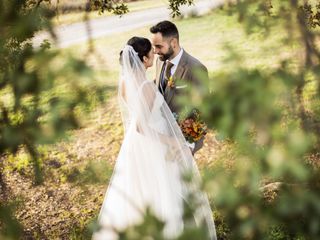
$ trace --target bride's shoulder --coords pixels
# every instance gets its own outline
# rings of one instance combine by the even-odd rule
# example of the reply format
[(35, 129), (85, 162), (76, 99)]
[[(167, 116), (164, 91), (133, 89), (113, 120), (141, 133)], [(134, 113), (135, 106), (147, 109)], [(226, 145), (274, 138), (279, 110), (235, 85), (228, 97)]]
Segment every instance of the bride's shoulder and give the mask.
[(162, 94), (161, 94), (153, 81), (148, 80), (148, 81), (143, 82), (140, 86), (140, 87), (139, 91), (146, 97), (148, 97), (148, 99), (161, 98), (159, 99), (163, 98)]
[(154, 91), (156, 90), (156, 86), (154, 82), (150, 80), (148, 80), (144, 81), (140, 86), (139, 89), (140, 91), (144, 90), (142, 91), (149, 90), (154, 90)]

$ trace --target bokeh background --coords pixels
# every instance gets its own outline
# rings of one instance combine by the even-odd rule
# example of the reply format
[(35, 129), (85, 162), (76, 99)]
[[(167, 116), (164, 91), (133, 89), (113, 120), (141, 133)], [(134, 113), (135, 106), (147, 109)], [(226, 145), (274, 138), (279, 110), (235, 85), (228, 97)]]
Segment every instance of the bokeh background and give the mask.
[[(202, 188), (208, 193), (216, 224), (218, 239), (277, 239), (315, 240), (320, 238), (320, 158), (319, 151), (320, 129), (320, 83), (319, 48), (320, 4), (315, 0), (252, 0), (223, 1), (208, 8), (205, 14), (188, 5), (202, 1), (182, 0), (158, 1), (154, 0), (126, 1), (91, 0), (87, 1), (63, 0), (56, 1), (42, 0), (0, 0), (0, 239), (91, 239), (92, 231), (97, 227), (96, 220), (123, 137), (123, 129), (116, 98), (119, 69), (119, 52), (130, 37), (137, 36), (150, 37), (149, 30), (151, 24), (113, 33), (106, 36), (92, 37), (93, 20), (109, 19), (119, 15), (139, 14), (167, 8), (179, 30), (181, 46), (208, 66), (210, 80), (195, 91), (190, 92), (190, 97), (180, 101), (197, 106), (210, 129), (203, 149), (195, 156), (204, 180)], [(144, 222), (122, 233), (122, 239), (163, 239), (161, 232), (163, 223), (147, 212)], [(86, 40), (59, 48), (59, 30), (68, 31), (73, 24), (83, 24), (87, 35)], [(205, 239), (205, 229), (189, 227), (178, 239), (192, 240)], [(35, 44), (35, 38), (44, 33), (49, 37)], [(192, 10), (187, 13), (179, 12), (181, 5)], [(155, 71), (151, 70), (147, 73), (151, 80)], [(112, 29), (112, 25), (105, 24), (105, 28)]]

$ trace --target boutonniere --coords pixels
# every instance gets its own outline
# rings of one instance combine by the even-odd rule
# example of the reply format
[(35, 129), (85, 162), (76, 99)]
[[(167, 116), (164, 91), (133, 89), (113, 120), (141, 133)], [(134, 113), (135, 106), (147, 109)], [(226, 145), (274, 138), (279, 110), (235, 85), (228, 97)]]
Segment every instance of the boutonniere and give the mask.
[(173, 76), (170, 76), (168, 80), (167, 86), (171, 88), (175, 87), (175, 82), (174, 84)]

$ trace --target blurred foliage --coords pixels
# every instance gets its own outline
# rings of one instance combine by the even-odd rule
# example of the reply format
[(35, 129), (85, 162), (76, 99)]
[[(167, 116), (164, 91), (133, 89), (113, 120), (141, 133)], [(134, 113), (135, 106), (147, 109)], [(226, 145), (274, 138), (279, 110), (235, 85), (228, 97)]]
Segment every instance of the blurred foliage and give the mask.
[(14, 207), (14, 206), (11, 205), (13, 204), (7, 205), (0, 203), (0, 217), (1, 223), (0, 221), (1, 233), (1, 239), (18, 239), (20, 235), (22, 232), (22, 228), (18, 221), (17, 220), (10, 217), (12, 215), (12, 211)]
[[(6, 156), (15, 170), (23, 173), (30, 170), (30, 161), (34, 174), (34, 183), (39, 184), (43, 182), (41, 155), (38, 148), (45, 144), (51, 144), (65, 136), (66, 131), (79, 127), (79, 113), (83, 110), (88, 110), (88, 106), (97, 99), (102, 102), (104, 89), (94, 82), (93, 72), (91, 68), (87, 66), (85, 59), (76, 59), (71, 55), (61, 54), (59, 50), (51, 48), (49, 42), (45, 41), (38, 47), (32, 46), (32, 38), (39, 31), (46, 31), (50, 33), (52, 38), (55, 39), (55, 34), (50, 22), (51, 18), (56, 14), (49, 0), (0, 0), (0, 143), (0, 181), (1, 213), (0, 218), (1, 238), (16, 239), (22, 228), (12, 215), (12, 208), (9, 203), (8, 196), (8, 190), (3, 173), (4, 168), (3, 161)], [(106, 11), (120, 15), (128, 12), (127, 6), (121, 2), (111, 1), (89, 0), (86, 4), (86, 11), (95, 10)], [(77, 176), (82, 173), (76, 170), (67, 175), (70, 181), (93, 181), (90, 177), (83, 179)], [(84, 170), (85, 175), (93, 175), (93, 169), (98, 167), (91, 166)], [(18, 158), (14, 157), (18, 152), (22, 153)]]
[(50, 45), (46, 41), (37, 49), (32, 46), (30, 38), (40, 29), (46, 29), (52, 32), (49, 20), (48, 10), (39, 6), (31, 9), (24, 1), (2, 1), (1, 4), (7, 7), (1, 7), (0, 20), (1, 28), (0, 51), (1, 57), (0, 82), (1, 100), (0, 104), (1, 112), (0, 119), (1, 123), (0, 128), (1, 135), (0, 144), (0, 153), (16, 153), (21, 146), (25, 147), (31, 156), (34, 164), (36, 179), (37, 184), (41, 181), (37, 153), (36, 144), (52, 143), (57, 139), (61, 138), (66, 130), (78, 127), (77, 114), (77, 108), (88, 105), (93, 93), (102, 97), (102, 90), (94, 84), (92, 71), (83, 60), (76, 59), (71, 56), (59, 56), (59, 50), (50, 50)]
[[(320, 94), (319, 37), (318, 21), (319, 17), (319, 5), (314, 1), (259, 1), (242, 0), (226, 3), (224, 8), (229, 14), (236, 15), (248, 34), (260, 32), (266, 39), (277, 32), (283, 35), (274, 50), (274, 55), (279, 56), (272, 66), (255, 67), (245, 66), (242, 56), (228, 46), (227, 52), (229, 52), (220, 71), (213, 73), (213, 77), (196, 93), (191, 93), (191, 98), (198, 106), (207, 124), (217, 132), (218, 138), (230, 141), (234, 148), (233, 154), (234, 162), (231, 169), (226, 170), (224, 163), (227, 158), (216, 164), (213, 170), (208, 170), (206, 180), (206, 188), (214, 197), (215, 206), (223, 217), (224, 222), (230, 230), (226, 239), (318, 239), (320, 235), (320, 192), (319, 149), (320, 131), (319, 98)], [(290, 48), (292, 53), (286, 54), (280, 50)], [(211, 88), (212, 92), (206, 91)]]
[(306, 21), (311, 27), (315, 28), (320, 26), (320, 3), (319, 3), (315, 6), (307, 2), (305, 2), (303, 6), (300, 7), (304, 14), (306, 19)]
[[(74, 5), (74, 8), (78, 8), (80, 11), (84, 11), (99, 10), (100, 13), (109, 12), (118, 15), (122, 15), (128, 12), (129, 10), (127, 6), (123, 1), (103, 0), (86, 0), (88, 1), (83, 1), (76, 3), (74, 2), (69, 5)], [(59, 1), (55, 1), (47, 0), (27, 0), (25, 1), (27, 6), (32, 8), (41, 6), (43, 7), (44, 6), (55, 11), (54, 7), (58, 8), (57, 7), (60, 3)]]
[(46, 7), (49, 1), (36, 1), (0, 0), (0, 118), (0, 134), (1, 176), (0, 180), (1, 210), (0, 221), (3, 236), (15, 238), (20, 231), (14, 231), (10, 228), (17, 229), (17, 222), (11, 216), (11, 211), (6, 199), (8, 189), (2, 175), (3, 171), (2, 160), (4, 155), (16, 154), (22, 148), (29, 156), (25, 155), (21, 158), (16, 158), (18, 171), (31, 161), (34, 172), (34, 183), (38, 184), (43, 181), (38, 146), (45, 144), (51, 144), (65, 136), (64, 133), (79, 126), (78, 118), (80, 109), (87, 110), (93, 95), (102, 102), (103, 98), (103, 89), (95, 83), (91, 70), (84, 61), (77, 59), (70, 55), (62, 57), (59, 50), (50, 49), (50, 44), (45, 40), (38, 49), (32, 46), (32, 37), (40, 30), (47, 30), (54, 38), (54, 33), (49, 21), (52, 15), (52, 11)]
[[(83, 10), (88, 11), (93, 11), (97, 10), (102, 14), (106, 12), (109, 12), (116, 15), (123, 15), (129, 12), (130, 10), (127, 5), (126, 2), (130, 2), (130, 0), (119, 1), (109, 0), (87, 0), (84, 4), (83, 0), (82, 2), (78, 2), (77, 4), (73, 3), (74, 4), (73, 8), (78, 8), (78, 10), (83, 11)], [(184, 5), (188, 5), (189, 6), (193, 4), (193, 0), (169, 0), (168, 2), (172, 17), (181, 16), (180, 7)], [(51, 2), (48, 0), (44, 0), (41, 2)], [(38, 1), (34, 1), (30, 0), (30, 2), (40, 2)], [(72, 8), (71, 6), (68, 8)]]
[(181, 15), (180, 8), (181, 6), (186, 5), (190, 6), (195, 2), (192, 0), (169, 0), (169, 7), (171, 10), (171, 15), (172, 17), (176, 17)]
[[(319, 95), (320, 91), (319, 42), (319, 6), (314, 1), (290, 0), (286, 1), (276, 0), (240, 0), (226, 1), (225, 9), (227, 13), (236, 15), (249, 34), (260, 31), (266, 39), (276, 28), (287, 33), (278, 44), (292, 49), (295, 54), (285, 55), (275, 47), (275, 56), (283, 56), (271, 66), (260, 68), (244, 66), (241, 56), (229, 48), (224, 67), (218, 72), (198, 92), (193, 92), (191, 98), (201, 111), (208, 125), (216, 131), (220, 139), (230, 142), (234, 163), (226, 169), (224, 163), (229, 159), (222, 159), (211, 169), (207, 168), (203, 187), (214, 200), (215, 216), (219, 239), (317, 239), (320, 234), (320, 184), (319, 159), (320, 121)], [(55, 37), (49, 19), (55, 14), (47, 7), (50, 1), (0, 0), (0, 155), (14, 154), (23, 147), (30, 157), (35, 173), (35, 184), (42, 181), (38, 149), (39, 145), (52, 143), (61, 138), (67, 130), (78, 127), (77, 112), (81, 106), (87, 106), (92, 95), (102, 96), (102, 89), (92, 83), (92, 72), (84, 60), (75, 59), (71, 56), (59, 57), (59, 51), (51, 49), (47, 41), (38, 48), (32, 46), (31, 39), (38, 30), (47, 30)], [(162, 239), (163, 223), (154, 217), (148, 210), (143, 223), (120, 233), (121, 239)], [(12, 206), (2, 201), (0, 215), (1, 238), (16, 239), (23, 228), (12, 216)], [(93, 8), (122, 15), (128, 11), (124, 4), (105, 0), (89, 0), (87, 10)], [(207, 239), (205, 227), (187, 224), (184, 233), (176, 239)], [(89, 181), (95, 166), (90, 166), (82, 171), (87, 175), (89, 179), (81, 179), (81, 171), (66, 173), (70, 181), (81, 182)], [(169, 4), (173, 16), (179, 15), (179, 7), (184, 4), (192, 4), (193, 1), (170, 0)], [(185, 222), (189, 221), (194, 210), (193, 204), (186, 206)], [(27, 157), (23, 156), (15, 166), (25, 166)], [(1, 192), (6, 188), (2, 176), (0, 176)], [(91, 224), (91, 229), (97, 226)]]
[[(128, 12), (129, 12), (129, 10), (127, 6), (123, 1), (103, 0), (89, 0), (90, 4), (89, 5), (89, 9), (95, 10), (99, 10), (102, 13), (106, 11), (111, 12), (118, 15), (122, 15)], [(192, 0), (169, 0), (168, 5), (169, 3), (169, 8), (171, 11), (171, 16), (174, 17), (179, 16), (181, 15), (180, 8), (180, 7), (184, 5), (188, 5), (188, 6), (192, 5), (194, 1)]]
[(89, 4), (88, 5), (90, 10), (99, 10), (101, 14), (102, 13), (106, 12), (110, 12), (117, 15), (122, 15), (130, 11), (129, 10), (127, 6), (127, 5), (122, 2), (115, 1), (111, 0), (88, 0)]

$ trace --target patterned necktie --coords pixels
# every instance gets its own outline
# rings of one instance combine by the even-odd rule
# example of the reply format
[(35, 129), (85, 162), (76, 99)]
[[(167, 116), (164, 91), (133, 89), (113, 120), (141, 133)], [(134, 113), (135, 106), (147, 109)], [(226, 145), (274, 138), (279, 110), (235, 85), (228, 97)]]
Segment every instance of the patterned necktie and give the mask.
[(171, 68), (175, 65), (173, 64), (169, 61), (166, 62), (165, 74), (163, 74), (161, 83), (161, 87), (163, 90), (163, 94), (165, 90), (166, 89), (167, 83), (171, 75)]

